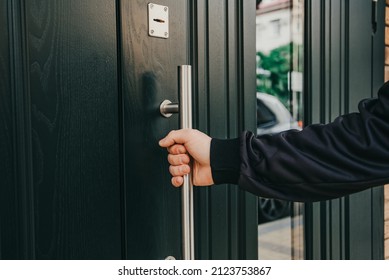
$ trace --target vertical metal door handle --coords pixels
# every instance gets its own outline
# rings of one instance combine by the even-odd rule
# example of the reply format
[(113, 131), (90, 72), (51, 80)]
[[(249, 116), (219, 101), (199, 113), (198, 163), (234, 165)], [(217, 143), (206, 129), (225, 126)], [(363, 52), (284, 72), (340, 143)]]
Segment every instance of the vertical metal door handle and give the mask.
[[(170, 117), (171, 114), (179, 112), (180, 116), (180, 125), (181, 129), (192, 129), (192, 82), (191, 65), (181, 65), (179, 68), (179, 100), (180, 98), (179, 106), (177, 103), (173, 103), (168, 100), (163, 101), (160, 106), (160, 113), (165, 117)], [(184, 176), (184, 182), (182, 188), (182, 203), (182, 240), (183, 260), (194, 260), (194, 223), (193, 192), (192, 173)]]

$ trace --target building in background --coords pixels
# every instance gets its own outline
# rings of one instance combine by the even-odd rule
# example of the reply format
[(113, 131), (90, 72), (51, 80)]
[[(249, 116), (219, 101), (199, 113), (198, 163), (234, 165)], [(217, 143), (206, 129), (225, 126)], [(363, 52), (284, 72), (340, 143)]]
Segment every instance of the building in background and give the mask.
[(303, 114), (302, 105), (302, 93), (303, 77), (302, 73), (303, 59), (303, 0), (263, 0), (257, 5), (256, 22), (256, 41), (257, 63), (257, 91), (267, 93), (276, 96), (289, 110), (295, 119), (302, 123)]

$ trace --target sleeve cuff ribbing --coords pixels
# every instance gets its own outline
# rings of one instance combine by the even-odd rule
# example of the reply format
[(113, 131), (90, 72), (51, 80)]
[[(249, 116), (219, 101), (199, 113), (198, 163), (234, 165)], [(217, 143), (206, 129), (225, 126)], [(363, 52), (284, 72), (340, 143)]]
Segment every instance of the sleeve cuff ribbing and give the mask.
[(240, 173), (240, 139), (238, 138), (222, 140), (213, 138), (211, 142), (210, 156), (210, 160), (213, 180), (215, 184), (237, 184), (239, 179)]

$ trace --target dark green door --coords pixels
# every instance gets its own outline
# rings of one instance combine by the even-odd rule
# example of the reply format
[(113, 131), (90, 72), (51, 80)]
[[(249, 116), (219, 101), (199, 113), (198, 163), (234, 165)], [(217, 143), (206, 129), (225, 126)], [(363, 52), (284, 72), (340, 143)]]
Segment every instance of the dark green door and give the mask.
[[(123, 169), (124, 225), (126, 257), (132, 259), (161, 259), (171, 256), (182, 259), (181, 236), (181, 190), (172, 188), (166, 160), (166, 152), (157, 146), (158, 140), (170, 131), (179, 127), (178, 115), (167, 119), (160, 116), (158, 110), (160, 103), (166, 99), (178, 101), (178, 65), (191, 64), (193, 71), (193, 126), (215, 137), (237, 137), (241, 129), (255, 129), (255, 16), (254, 1), (191, 1), (159, 0), (153, 2), (169, 7), (169, 39), (163, 39), (147, 36), (147, 1), (122, 0), (120, 4), (120, 65), (122, 72), (120, 79), (121, 88), (120, 110), (123, 117)], [(195, 189), (195, 258), (200, 259), (252, 259), (257, 257), (256, 199), (251, 195), (241, 192), (235, 185)]]
[(1, 83), (1, 155), (2, 161), (1, 176), (0, 247), (2, 259), (122, 259), (122, 247), (120, 161), (121, 157), (119, 128), (120, 118), (118, 111), (118, 78), (116, 15), (115, 2), (99, 0), (87, 1), (11, 1), (1, 1), (1, 42), (1, 64), (3, 76)]
[[(171, 130), (178, 128), (178, 117), (164, 118), (158, 114), (159, 103), (165, 99), (178, 100), (177, 65), (193, 64), (194, 126), (217, 137), (233, 137), (245, 128), (255, 129), (255, 51), (254, 47), (255, 1), (197, 1), (155, 0), (155, 4), (167, 6), (169, 11), (169, 39), (150, 37), (148, 33), (147, 6), (149, 2), (144, 0), (89, 0), (85, 1), (7, 0), (0, 3), (0, 159), (0, 259), (163, 259), (169, 256), (181, 259), (181, 211), (180, 190), (171, 187), (165, 151), (157, 146), (158, 140)], [(234, 186), (211, 189), (196, 190), (196, 257), (204, 259), (256, 258), (256, 199), (240, 191)]]
[(1, 150), (6, 160), (2, 169), (1, 222), (1, 258), (74, 259), (163, 259), (168, 256), (181, 257), (181, 223), (179, 191), (171, 187), (165, 152), (157, 146), (158, 140), (170, 130), (178, 127), (177, 116), (167, 120), (158, 114), (159, 103), (164, 99), (177, 100), (177, 65), (188, 64), (188, 6), (186, 1), (164, 1), (171, 15), (169, 40), (148, 36), (147, 1), (120, 1), (94, 0), (85, 1), (2, 1), (3, 36), (1, 54), (2, 67), (9, 76), (2, 80), (2, 109)]
[(181, 260), (181, 203), (180, 189), (176, 189), (171, 186), (166, 159), (167, 153), (158, 146), (158, 140), (167, 134), (170, 130), (180, 128), (177, 114), (168, 119), (161, 116), (158, 112), (159, 105), (164, 99), (178, 102), (178, 65), (189, 64), (189, 47), (188, 5), (187, 1), (154, 1), (168, 7), (169, 21), (169, 30), (167, 39), (149, 36), (147, 20), (149, 0), (135, 1), (127, 0), (121, 2), (120, 8), (121, 28), (121, 57), (122, 73), (121, 77), (122, 91), (121, 109), (123, 113), (123, 139), (124, 157), (125, 215), (128, 259), (163, 259), (170, 255)]

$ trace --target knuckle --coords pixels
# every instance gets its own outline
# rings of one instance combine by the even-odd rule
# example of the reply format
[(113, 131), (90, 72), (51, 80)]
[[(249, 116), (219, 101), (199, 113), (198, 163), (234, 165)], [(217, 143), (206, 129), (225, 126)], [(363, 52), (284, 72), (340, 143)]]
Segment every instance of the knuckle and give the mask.
[(170, 165), (169, 167), (169, 171), (171, 175), (175, 176), (175, 170), (174, 166)]
[(167, 158), (167, 159), (170, 164), (174, 164), (174, 156), (170, 154), (169, 154)]
[(184, 174), (188, 174), (190, 171), (190, 167), (187, 165), (182, 165), (181, 168), (181, 172)]
[(188, 155), (186, 154), (184, 155), (183, 155), (182, 159), (183, 163), (188, 164), (190, 163), (190, 159)]

